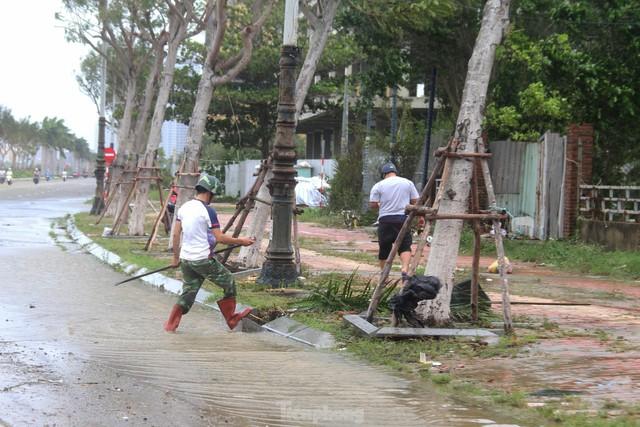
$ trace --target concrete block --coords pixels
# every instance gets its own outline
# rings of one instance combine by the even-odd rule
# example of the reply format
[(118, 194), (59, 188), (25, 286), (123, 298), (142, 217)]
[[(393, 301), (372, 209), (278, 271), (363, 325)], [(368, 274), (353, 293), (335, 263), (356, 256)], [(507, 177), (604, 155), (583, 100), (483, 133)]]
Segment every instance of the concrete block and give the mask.
[(482, 329), (459, 329), (437, 328), (409, 328), (383, 327), (378, 330), (375, 335), (377, 337), (394, 337), (398, 338), (419, 337), (466, 337), (497, 338), (498, 336), (492, 332)]
[(360, 316), (351, 314), (351, 315), (343, 315), (343, 321), (348, 324), (354, 327), (358, 332), (367, 336), (373, 336), (380, 329)]

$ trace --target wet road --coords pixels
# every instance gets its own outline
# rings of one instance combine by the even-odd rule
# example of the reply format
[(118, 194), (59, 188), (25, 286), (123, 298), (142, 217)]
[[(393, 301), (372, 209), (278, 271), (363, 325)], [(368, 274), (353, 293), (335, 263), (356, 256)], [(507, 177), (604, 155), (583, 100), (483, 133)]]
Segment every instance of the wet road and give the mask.
[(120, 288), (112, 285), (123, 277), (74, 245), (56, 245), (52, 236), (61, 232), (51, 225), (53, 218), (89, 208), (84, 202), (92, 195), (95, 183), (90, 178), (34, 185), (30, 182), (17, 182), (12, 188), (0, 187), (0, 403), (0, 426), (26, 425), (101, 426), (125, 425), (158, 426), (257, 425), (398, 425), (475, 426), (509, 422), (505, 419), (491, 415), (485, 409), (465, 407), (420, 385), (334, 353), (312, 350), (269, 334), (230, 333), (217, 313), (198, 307), (184, 317), (178, 334), (166, 334), (161, 327), (176, 297), (151, 290), (138, 282)]

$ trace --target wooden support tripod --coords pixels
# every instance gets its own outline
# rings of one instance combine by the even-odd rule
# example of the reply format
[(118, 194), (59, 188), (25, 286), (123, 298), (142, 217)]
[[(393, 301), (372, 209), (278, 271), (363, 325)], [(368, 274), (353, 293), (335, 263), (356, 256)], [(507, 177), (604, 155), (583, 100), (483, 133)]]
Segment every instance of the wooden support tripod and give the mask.
[[(135, 170), (135, 175), (131, 181), (127, 182), (123, 182), (120, 184), (132, 184), (122, 206), (115, 219), (112, 230), (112, 234), (117, 235), (124, 221), (125, 213), (128, 209), (128, 205), (131, 198), (137, 188), (139, 182), (143, 180), (151, 180), (156, 182), (159, 193), (159, 199), (161, 204), (164, 204), (162, 190), (162, 178), (160, 175), (160, 168), (156, 166), (148, 167), (144, 167), (138, 166)], [(148, 170), (151, 174), (151, 176), (146, 176)]]
[[(238, 222), (235, 226), (232, 236), (235, 238), (239, 236), (249, 214), (255, 205), (255, 201), (265, 202), (257, 199), (257, 194), (264, 181), (272, 162), (271, 155), (267, 159), (262, 161), (259, 169), (256, 174), (256, 178), (252, 186), (243, 198), (241, 198), (236, 204), (236, 210), (225, 226), (222, 231), (224, 233), (232, 227), (238, 218)], [(225, 263), (228, 259), (230, 255), (230, 251), (223, 254), (220, 262)]]
[[(194, 175), (194, 173), (183, 173), (186, 157), (185, 155), (182, 160), (180, 165), (169, 187), (166, 197), (156, 218), (152, 227), (152, 231), (144, 248), (146, 251), (150, 251), (152, 246), (156, 239), (161, 222), (171, 221), (167, 216), (167, 210), (171, 194), (174, 188), (178, 188), (178, 184), (181, 176), (188, 175)], [(171, 224), (165, 224), (165, 228), (170, 231), (171, 227)], [(195, 175), (199, 175), (197, 172)], [(161, 201), (163, 200), (161, 196)]]
[[(502, 287), (502, 299), (504, 326), (506, 332), (512, 332), (512, 326), (508, 282), (506, 275), (505, 261), (500, 222), (507, 216), (498, 211), (487, 160), (491, 155), (490, 153), (474, 152), (470, 153), (456, 152), (458, 142), (452, 139), (446, 148), (439, 150), (436, 154), (438, 162), (426, 185), (422, 190), (416, 205), (410, 205), (406, 207), (407, 217), (394, 243), (380, 275), (379, 281), (374, 291), (367, 313), (367, 320), (371, 322), (376, 312), (385, 287), (392, 265), (400, 244), (407, 233), (413, 220), (417, 216), (423, 216), (427, 221), (418, 241), (417, 248), (410, 261), (409, 276), (414, 274), (420, 260), (429, 235), (432, 221), (450, 219), (468, 220), (472, 222), (474, 233), (474, 247), (473, 270), (471, 300), (472, 318), (477, 321), (478, 315), (478, 286), (480, 242), (480, 220), (491, 220), (493, 225)], [(448, 214), (438, 214), (439, 203), (442, 198), (445, 185), (450, 176), (454, 159), (473, 162), (474, 168), (472, 176), (470, 198), (470, 213)], [(481, 171), (484, 179), (488, 200), (489, 210), (483, 211), (479, 209), (478, 192), (478, 184), (475, 178), (477, 170)], [(441, 175), (442, 179), (438, 193), (433, 197), (436, 177)]]
[(110, 191), (104, 208), (101, 214), (96, 221), (95, 224), (98, 225), (102, 220), (105, 216), (119, 191), (120, 191), (124, 185), (132, 184), (133, 182), (131, 175), (135, 174), (135, 169), (124, 169), (118, 178), (118, 181), (112, 187)]

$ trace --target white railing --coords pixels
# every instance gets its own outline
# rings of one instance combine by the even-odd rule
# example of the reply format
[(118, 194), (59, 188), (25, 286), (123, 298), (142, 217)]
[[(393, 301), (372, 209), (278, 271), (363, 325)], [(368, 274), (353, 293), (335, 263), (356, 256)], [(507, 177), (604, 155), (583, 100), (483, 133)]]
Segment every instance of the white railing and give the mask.
[(593, 185), (580, 185), (580, 216), (587, 218), (611, 221), (634, 222), (640, 222), (640, 186), (615, 186)]

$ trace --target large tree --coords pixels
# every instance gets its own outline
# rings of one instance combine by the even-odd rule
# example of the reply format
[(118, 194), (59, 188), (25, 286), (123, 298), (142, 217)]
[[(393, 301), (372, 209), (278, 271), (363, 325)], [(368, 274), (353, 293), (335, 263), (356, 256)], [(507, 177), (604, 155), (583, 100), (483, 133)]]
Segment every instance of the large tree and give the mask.
[[(196, 181), (196, 174), (200, 167), (200, 153), (202, 149), (203, 135), (214, 90), (229, 83), (234, 79), (248, 66), (253, 53), (255, 37), (260, 31), (272, 9), (274, 0), (255, 1), (247, 11), (252, 10), (249, 14), (249, 22), (242, 27), (236, 34), (230, 32), (227, 37), (227, 19), (228, 13), (226, 1), (218, 0), (215, 13), (207, 25), (206, 42), (206, 55), (204, 59), (201, 76), (188, 129), (183, 172), (193, 174), (188, 176), (182, 176), (180, 182), (183, 187), (193, 187)], [(226, 39), (235, 37), (241, 42), (226, 58), (220, 54)], [(191, 191), (181, 190), (175, 205), (177, 209), (192, 196)]]
[[(133, 211), (129, 221), (129, 235), (144, 235), (144, 224), (149, 194), (150, 182), (149, 178), (153, 176), (152, 168), (156, 165), (157, 152), (161, 139), (161, 131), (170, 94), (172, 88), (179, 47), (184, 40), (202, 32), (213, 11), (214, 1), (209, 0), (203, 5), (191, 0), (165, 0), (168, 7), (168, 30), (167, 53), (163, 64), (161, 77), (144, 153), (139, 160), (137, 166), (140, 171)], [(124, 205), (121, 209), (128, 209)]]
[[(468, 67), (460, 109), (455, 130), (454, 137), (458, 144), (458, 151), (467, 153), (484, 150), (482, 128), (488, 88), (494, 61), (496, 48), (500, 44), (509, 22), (509, 0), (488, 0), (484, 7), (482, 22)], [(423, 306), (422, 316), (437, 323), (447, 323), (450, 318), (450, 303), (454, 274), (463, 224), (463, 220), (438, 220), (434, 229), (433, 240), (425, 273), (442, 279), (443, 286), (436, 299)], [(438, 214), (458, 214), (467, 212), (473, 163), (465, 159), (452, 159), (451, 171), (445, 183), (438, 210)]]

